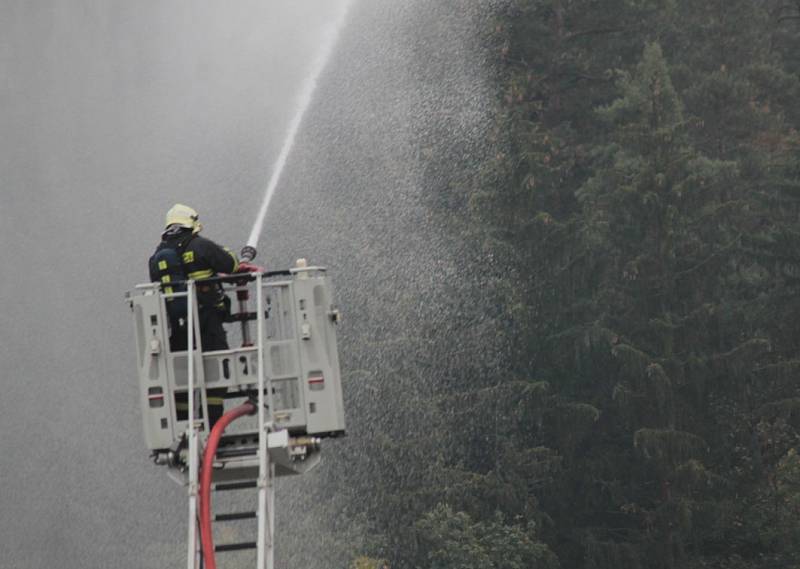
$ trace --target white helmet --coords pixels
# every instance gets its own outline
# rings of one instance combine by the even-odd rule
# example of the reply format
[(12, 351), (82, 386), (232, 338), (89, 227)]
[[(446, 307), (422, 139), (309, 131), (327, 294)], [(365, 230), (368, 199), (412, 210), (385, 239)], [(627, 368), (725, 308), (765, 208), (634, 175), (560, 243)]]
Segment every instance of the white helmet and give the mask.
[(187, 228), (192, 229), (193, 233), (197, 233), (202, 229), (202, 225), (198, 222), (199, 214), (192, 208), (182, 204), (176, 204), (166, 213), (165, 227), (176, 225)]

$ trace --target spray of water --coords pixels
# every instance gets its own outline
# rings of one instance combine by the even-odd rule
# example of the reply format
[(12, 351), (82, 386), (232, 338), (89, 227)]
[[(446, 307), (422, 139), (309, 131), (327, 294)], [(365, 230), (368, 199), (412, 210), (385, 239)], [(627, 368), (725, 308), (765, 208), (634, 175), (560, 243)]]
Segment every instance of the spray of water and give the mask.
[(319, 77), (324, 69), (332, 53), (348, 12), (353, 0), (345, 0), (337, 17), (324, 35), (320, 44), (320, 48), (314, 61), (309, 74), (304, 83), (298, 100), (297, 109), (289, 126), (286, 138), (273, 168), (272, 174), (266, 189), (262, 203), (246, 244), (252, 247), (256, 247), (263, 228), (263, 223), (272, 198), (274, 194), (289, 155), (294, 145), (296, 136), (305, 114), (311, 102), (316, 89)]

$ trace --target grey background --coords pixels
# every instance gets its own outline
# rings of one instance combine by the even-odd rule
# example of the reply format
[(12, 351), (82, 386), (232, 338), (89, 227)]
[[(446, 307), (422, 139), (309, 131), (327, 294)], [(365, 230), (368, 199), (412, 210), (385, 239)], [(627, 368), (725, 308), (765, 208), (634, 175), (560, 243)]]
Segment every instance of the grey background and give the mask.
[[(199, 209), (207, 237), (238, 249), (247, 238), (319, 35), (337, 11), (339, 0), (209, 2), (205, 1), (0, 0), (0, 381), (0, 568), (183, 567), (186, 520), (186, 493), (149, 462), (142, 443), (134, 373), (132, 325), (122, 299), (125, 290), (146, 278), (146, 260), (157, 242), (165, 210), (178, 200)], [(279, 490), (279, 562), (286, 567), (343, 567), (363, 543), (351, 541), (334, 554), (314, 545), (336, 540), (336, 526), (346, 522), (317, 507), (331, 477), (358, 476), (361, 486), (370, 473), (353, 465), (378, 430), (402, 426), (386, 421), (392, 404), (380, 382), (394, 337), (420, 327), (442, 331), (416, 355), (439, 363), (436, 373), (418, 377), (421, 386), (454, 376), (463, 365), (491, 369), (500, 354), (491, 350), (493, 324), (464, 295), (482, 289), (480, 273), (457, 280), (480, 257), (437, 221), (436, 190), (448, 184), (425, 166), (435, 153), (481, 158), (490, 94), (486, 87), (483, 56), (474, 41), (475, 30), (487, 25), (489, 2), (359, 0), (351, 11), (336, 52), (322, 79), (266, 221), (259, 260), (276, 269), (303, 255), (330, 267), (345, 317), (340, 340), (350, 436), (327, 447), (322, 467), (307, 479), (281, 483)], [(481, 352), (453, 356), (452, 336), (468, 329)], [(362, 527), (350, 524), (351, 539)]]

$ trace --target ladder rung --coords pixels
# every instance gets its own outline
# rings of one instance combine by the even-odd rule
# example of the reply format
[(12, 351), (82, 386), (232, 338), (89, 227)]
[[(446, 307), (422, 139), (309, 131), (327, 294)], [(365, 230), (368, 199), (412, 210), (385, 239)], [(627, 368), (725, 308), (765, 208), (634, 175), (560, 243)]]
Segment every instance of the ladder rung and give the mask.
[(214, 485), (214, 491), (226, 491), (253, 488), (257, 487), (257, 481), (253, 480), (249, 481), (238, 482), (228, 483), (219, 483)]
[(221, 552), (242, 550), (253, 549), (257, 548), (257, 542), (242, 542), (238, 543), (223, 544), (215, 546), (215, 552)]
[(214, 515), (214, 521), (229, 521), (236, 520), (253, 519), (257, 517), (257, 512), (235, 512), (231, 513), (218, 514)]

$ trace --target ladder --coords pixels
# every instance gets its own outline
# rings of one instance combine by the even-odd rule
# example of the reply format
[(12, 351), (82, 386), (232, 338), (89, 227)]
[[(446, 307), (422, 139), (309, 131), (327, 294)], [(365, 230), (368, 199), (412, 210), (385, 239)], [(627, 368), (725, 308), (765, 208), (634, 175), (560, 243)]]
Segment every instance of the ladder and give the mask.
[[(220, 544), (215, 546), (214, 551), (221, 553), (253, 549), (257, 550), (256, 569), (274, 569), (274, 493), (275, 465), (270, 456), (270, 448), (285, 452), (289, 445), (287, 432), (272, 432), (272, 417), (267, 417), (267, 410), (274, 409), (271, 390), (265, 389), (264, 364), (264, 316), (262, 276), (259, 272), (256, 276), (258, 389), (257, 412), (257, 444), (230, 458), (220, 457), (216, 463), (224, 467), (226, 461), (241, 461), (242, 457), (257, 459), (257, 471), (252, 471), (254, 476), (233, 482), (212, 484), (211, 489), (214, 493), (252, 488), (257, 490), (257, 507), (255, 511), (235, 512), (215, 515), (211, 520), (218, 523), (250, 519), (257, 519), (257, 533), (254, 541)], [(201, 429), (204, 421), (198, 419), (196, 400), (198, 396), (195, 383), (194, 321), (196, 317), (195, 283), (190, 279), (185, 293), (187, 297), (188, 375), (188, 412), (189, 420), (186, 435), (188, 442), (188, 492), (189, 500), (188, 523), (187, 569), (201, 569), (213, 564), (213, 560), (203, 559), (203, 548), (198, 534), (200, 482)]]

